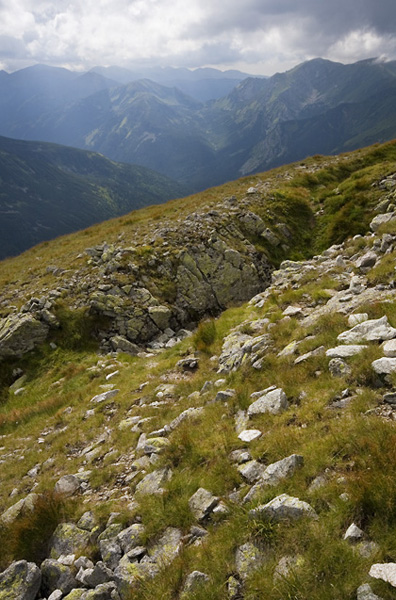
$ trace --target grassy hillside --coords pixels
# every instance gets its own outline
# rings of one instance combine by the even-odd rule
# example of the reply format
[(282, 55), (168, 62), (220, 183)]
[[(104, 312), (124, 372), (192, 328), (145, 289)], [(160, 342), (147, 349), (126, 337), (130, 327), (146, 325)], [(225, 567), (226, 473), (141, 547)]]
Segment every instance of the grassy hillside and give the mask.
[(185, 194), (187, 189), (175, 182), (150, 170), (140, 167), (117, 163), (97, 154), (45, 143), (29, 142), (0, 138), (0, 209), (1, 213), (0, 236), (0, 258), (16, 254), (38, 243), (73, 231), (82, 229), (92, 224), (150, 204), (159, 203)]
[[(396, 257), (395, 190), (396, 142), (336, 157), (319, 157), (233, 182), (184, 199), (144, 209), (43, 244), (15, 258), (0, 262), (1, 315), (12, 315), (30, 300), (59, 292), (55, 309), (59, 325), (35, 352), (2, 362), (0, 418), (2, 484), (0, 488), (0, 514), (32, 492), (40, 494), (33, 509), (0, 526), (0, 570), (19, 558), (39, 563), (50, 554), (51, 536), (59, 523), (76, 523), (86, 511), (91, 511), (91, 536), (64, 553), (107, 561), (104, 539), (120, 545), (119, 532), (134, 523), (139, 539), (112, 569), (121, 599), (246, 600), (349, 600), (369, 598), (356, 590), (368, 582), (375, 598), (394, 599), (394, 586), (368, 576), (373, 563), (396, 563), (395, 460), (394, 401), (395, 371), (384, 378), (373, 369), (373, 362), (384, 356), (383, 336), (360, 340), (359, 353), (334, 363), (328, 351), (344, 344), (337, 336), (353, 328), (353, 322), (387, 317), (390, 327), (396, 327), (394, 266)], [(271, 285), (248, 303), (233, 303), (217, 318), (206, 319), (184, 340), (168, 348), (141, 346), (139, 354), (111, 353), (98, 356), (98, 337), (107, 325), (85, 311), (88, 289), (131, 287), (142, 274), (144, 288), (156, 292), (159, 303), (169, 305), (169, 284), (180, 285), (179, 278), (160, 288), (169, 271), (153, 271), (177, 259), (180, 246), (201, 245), (207, 232), (213, 245), (234, 233), (238, 244), (231, 252), (234, 260), (250, 244), (275, 267)], [(107, 272), (84, 251), (105, 243), (119, 253), (132, 247), (130, 258), (137, 269)], [(261, 508), (284, 493), (311, 506), (306, 516), (278, 520)], [(297, 454), (297, 464), (267, 485), (261, 477), (266, 467)], [(252, 406), (274, 388), (286, 397), (279, 411), (261, 412)], [(211, 505), (200, 520), (190, 500), (200, 487), (208, 491)], [(246, 228), (244, 237), (237, 237), (237, 222), (251, 223), (253, 213), (264, 221), (266, 238)], [(64, 475), (74, 475), (78, 485), (69, 498), (53, 491), (55, 483)], [(195, 588), (186, 588), (187, 577), (195, 570), (206, 575)], [(370, 223), (375, 215), (388, 214), (388, 222), (370, 230)], [(151, 472), (161, 480), (150, 494), (144, 487)], [(257, 437), (249, 442), (238, 437), (244, 430), (256, 430)], [(195, 241), (186, 238), (186, 221), (195, 227)], [(352, 538), (344, 535), (353, 523), (361, 530)], [(48, 266), (68, 269), (59, 278)], [(105, 391), (114, 391), (114, 397), (96, 398)], [(75, 576), (78, 570), (72, 560), (70, 569)], [(113, 525), (97, 540), (109, 521)]]

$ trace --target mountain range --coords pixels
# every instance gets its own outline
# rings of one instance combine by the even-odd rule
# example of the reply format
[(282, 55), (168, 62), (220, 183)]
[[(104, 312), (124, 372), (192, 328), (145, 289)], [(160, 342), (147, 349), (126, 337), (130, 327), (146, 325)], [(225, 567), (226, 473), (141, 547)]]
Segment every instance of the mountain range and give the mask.
[[(98, 68), (83, 74), (42, 66), (31, 67), (11, 74), (0, 73), (0, 134), (19, 139), (48, 141), (99, 152), (114, 160), (146, 166), (190, 186), (197, 190), (318, 153), (332, 154), (391, 139), (396, 135), (396, 116), (394, 110), (396, 90), (396, 62), (383, 62), (373, 59), (347, 65), (315, 58), (286, 72), (268, 78), (244, 77), (244, 73), (234, 72), (170, 70), (133, 73), (119, 68)], [(217, 85), (218, 91), (225, 82), (233, 88), (220, 98), (213, 90)], [(205, 86), (214, 86), (210, 94), (203, 93)], [(195, 93), (198, 87), (203, 94)], [(133, 80), (143, 75), (147, 78)]]
[(95, 223), (130, 212), (135, 209), (185, 195), (187, 190), (182, 185), (146, 168), (114, 162), (96, 153), (40, 142), (29, 142), (0, 137), (0, 259), (19, 253), (40, 242), (87, 227)]

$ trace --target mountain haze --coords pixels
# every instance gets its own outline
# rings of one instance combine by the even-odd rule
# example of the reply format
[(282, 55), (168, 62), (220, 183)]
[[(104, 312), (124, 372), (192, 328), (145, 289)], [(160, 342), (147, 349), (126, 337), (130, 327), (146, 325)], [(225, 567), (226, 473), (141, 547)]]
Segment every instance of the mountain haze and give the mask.
[(63, 234), (82, 229), (94, 223), (127, 213), (134, 209), (185, 195), (187, 190), (181, 185), (146, 168), (113, 162), (98, 154), (47, 143), (19, 141), (0, 137), (0, 258), (19, 253), (36, 244)]
[[(0, 82), (0, 134), (23, 139), (50, 141), (100, 152), (114, 160), (143, 165), (199, 189), (318, 153), (335, 153), (390, 139), (396, 136), (396, 116), (393, 110), (396, 85), (396, 63), (366, 60), (350, 65), (315, 58), (285, 73), (279, 73), (266, 79), (249, 77), (238, 82), (239, 73), (224, 74), (223, 78), (213, 71), (163, 70), (151, 71), (160, 83), (145, 79), (129, 81), (130, 77), (142, 75), (117, 68), (99, 68), (79, 76), (65, 70), (40, 66), (1, 76)], [(204, 102), (185, 93), (189, 85), (205, 86), (206, 82), (228, 82), (237, 83), (226, 96)], [(180, 80), (187, 84), (179, 87)]]

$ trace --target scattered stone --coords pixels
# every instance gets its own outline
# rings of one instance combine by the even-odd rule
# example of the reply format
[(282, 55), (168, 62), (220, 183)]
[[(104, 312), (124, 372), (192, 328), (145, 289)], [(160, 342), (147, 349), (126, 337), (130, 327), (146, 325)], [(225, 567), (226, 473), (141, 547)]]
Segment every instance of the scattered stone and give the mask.
[(243, 500), (244, 503), (252, 501), (265, 487), (277, 485), (280, 481), (293, 475), (295, 471), (303, 466), (304, 460), (301, 455), (293, 454), (266, 467), (263, 471), (258, 481), (257, 482), (246, 495)]
[(343, 377), (348, 375), (351, 373), (351, 369), (343, 359), (337, 358), (332, 358), (329, 362), (328, 368), (330, 372), (333, 377)]
[(319, 347), (302, 355), (295, 359), (294, 364), (297, 365), (308, 360), (313, 357), (324, 355), (325, 351), (324, 345)]
[(121, 547), (124, 553), (127, 553), (138, 546), (142, 545), (144, 533), (145, 529), (143, 525), (136, 523), (120, 532), (117, 537), (117, 540)]
[(69, 593), (74, 588), (78, 587), (77, 581), (73, 575), (71, 569), (67, 566), (60, 564), (57, 560), (48, 558), (44, 560), (41, 565), (42, 581), (42, 591), (44, 595), (49, 595), (56, 590), (60, 590), (64, 595)]
[(301, 567), (304, 561), (303, 557), (301, 555), (293, 556), (283, 556), (279, 561), (274, 571), (274, 577), (273, 575), (274, 582), (286, 579), (295, 572), (298, 567)]
[(248, 413), (249, 417), (259, 414), (269, 413), (275, 415), (279, 414), (288, 408), (289, 404), (285, 393), (280, 387), (274, 390), (267, 393), (251, 404), (248, 409)]
[(390, 374), (396, 371), (396, 358), (388, 358), (384, 357), (376, 360), (372, 362), (372, 367), (377, 374), (381, 376), (385, 376)]
[(118, 352), (122, 352), (128, 354), (133, 355), (133, 356), (138, 354), (140, 350), (138, 346), (130, 341), (124, 337), (120, 335), (116, 335), (110, 339), (110, 343), (114, 351)]
[(353, 523), (352, 523), (347, 530), (345, 534), (343, 539), (348, 541), (352, 543), (356, 543), (364, 538), (364, 532), (358, 527)]
[(192, 572), (187, 576), (183, 589), (181, 597), (189, 593), (194, 593), (206, 583), (208, 583), (210, 580), (208, 575), (202, 572), (196, 570)]
[(388, 213), (384, 213), (376, 215), (373, 219), (370, 224), (370, 227), (371, 231), (376, 232), (380, 227), (382, 225), (391, 221), (396, 218), (396, 213), (390, 212)]
[(260, 430), (254, 429), (248, 429), (250, 430), (245, 430), (241, 431), (238, 437), (241, 441), (246, 442), (250, 442), (255, 440), (261, 437), (262, 433)]
[(39, 498), (39, 494), (32, 493), (20, 500), (9, 508), (2, 514), (0, 518), (0, 522), (6, 525), (10, 525), (16, 520), (20, 517), (27, 515), (33, 512), (35, 508), (37, 502)]
[(87, 549), (91, 541), (91, 533), (81, 529), (72, 523), (60, 523), (56, 529), (52, 537), (50, 549), (50, 558), (58, 559), (61, 555), (74, 554), (80, 553)]
[(357, 314), (353, 314), (348, 317), (348, 326), (352, 328), (357, 325), (363, 322), (368, 320), (369, 318), (367, 313), (355, 313)]
[(355, 264), (357, 268), (364, 272), (369, 269), (373, 267), (376, 263), (378, 258), (376, 253), (372, 251), (368, 251), (357, 260)]
[(81, 482), (75, 475), (65, 475), (58, 480), (55, 485), (54, 490), (57, 495), (64, 497), (69, 497), (73, 496), (76, 492), (80, 490)]
[(350, 330), (339, 334), (337, 339), (341, 342), (347, 344), (356, 344), (367, 341), (375, 341), (379, 342), (395, 338), (396, 336), (396, 329), (390, 326), (386, 315), (378, 319), (367, 320), (356, 325)]
[(357, 591), (357, 600), (381, 600), (383, 599), (373, 593), (371, 586), (369, 584), (365, 584), (361, 586), (360, 586)]
[(385, 342), (382, 346), (383, 352), (385, 357), (394, 358), (396, 358), (396, 339), (392, 339)]
[(32, 350), (38, 345), (44, 342), (47, 337), (49, 330), (49, 325), (38, 320), (30, 313), (22, 314), (19, 313), (10, 315), (5, 318), (0, 320), (0, 360), (7, 358), (21, 357), (24, 354)]
[(90, 402), (97, 403), (101, 403), (108, 400), (112, 398), (118, 394), (120, 390), (116, 389), (112, 390), (110, 390), (97, 395), (93, 397), (90, 401)]
[(289, 520), (296, 520), (305, 516), (314, 519), (318, 519), (318, 516), (314, 510), (309, 504), (294, 497), (292, 497), (286, 494), (281, 494), (266, 504), (258, 506), (258, 507), (249, 511), (250, 518), (255, 518), (265, 516), (276, 521)]
[(204, 488), (200, 488), (189, 498), (189, 506), (191, 511), (196, 519), (201, 522), (208, 518), (210, 514), (219, 502), (219, 498), (215, 496), (210, 492)]
[(163, 494), (165, 490), (162, 486), (169, 481), (172, 475), (172, 471), (168, 468), (163, 468), (154, 471), (148, 474), (140, 481), (136, 487), (136, 494)]
[(241, 598), (242, 598), (242, 585), (240, 581), (235, 577), (232, 575), (228, 578), (227, 583), (227, 593), (229, 600), (237, 600)]
[(177, 368), (183, 371), (194, 371), (198, 368), (199, 364), (199, 359), (195, 357), (188, 357), (178, 361), (176, 365)]
[(255, 460), (251, 460), (248, 462), (246, 462), (238, 467), (238, 471), (247, 482), (251, 484), (258, 480), (265, 470), (265, 466)]
[(294, 317), (302, 314), (302, 308), (298, 306), (289, 306), (282, 312), (283, 316), (287, 316)]

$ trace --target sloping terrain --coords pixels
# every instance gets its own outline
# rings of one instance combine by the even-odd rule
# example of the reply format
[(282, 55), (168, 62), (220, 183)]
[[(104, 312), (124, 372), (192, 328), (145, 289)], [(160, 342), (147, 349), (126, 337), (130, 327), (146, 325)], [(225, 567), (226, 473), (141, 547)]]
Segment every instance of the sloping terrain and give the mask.
[[(143, 210), (44, 245), (0, 265), (2, 297), (0, 338), (2, 393), (0, 410), (2, 485), (0, 489), (1, 513), (0, 598), (65, 598), (69, 600), (204, 599), (389, 600), (394, 597), (396, 548), (395, 477), (395, 243), (396, 143), (388, 143), (338, 157), (320, 157), (229, 184), (186, 199)], [(242, 276), (248, 268), (261, 290), (247, 289)]]
[(73, 231), (80, 230), (96, 222), (127, 213), (131, 210), (185, 195), (186, 187), (146, 168), (113, 162), (98, 154), (46, 143), (26, 142), (0, 137), (0, 259), (17, 254), (38, 243)]

